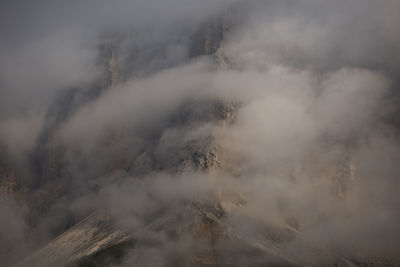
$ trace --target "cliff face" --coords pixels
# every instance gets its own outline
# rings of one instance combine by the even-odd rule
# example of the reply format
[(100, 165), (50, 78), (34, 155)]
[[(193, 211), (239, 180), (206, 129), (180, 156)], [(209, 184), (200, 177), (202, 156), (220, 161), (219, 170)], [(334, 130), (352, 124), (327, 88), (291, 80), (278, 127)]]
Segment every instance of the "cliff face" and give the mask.
[[(124, 55), (118, 37), (112, 37), (99, 46), (99, 58), (97, 63), (102, 72), (99, 79), (93, 83), (67, 89), (59, 95), (47, 113), (44, 127), (38, 139), (36, 148), (32, 151), (28, 165), (32, 173), (28, 179), (20, 179), (16, 164), (4, 153), (0, 158), (0, 180), (2, 193), (20, 197), (21, 201), (29, 204), (28, 220), (31, 224), (32, 229), (41, 224), (41, 218), (50, 212), (54, 212), (56, 200), (72, 194), (79, 185), (75, 184), (71, 168), (81, 167), (70, 164), (88, 164), (90, 169), (90, 162), (71, 161), (67, 156), (67, 149), (60, 141), (60, 130), (73, 114), (83, 106), (95, 100), (104, 93), (124, 81), (124, 77), (148, 75), (163, 66), (153, 67), (152, 63), (144, 61), (156, 57), (158, 53), (163, 53), (166, 44), (157, 43), (149, 44), (145, 47), (134, 47), (129, 56)], [(220, 166), (217, 153), (217, 147), (211, 135), (202, 136), (200, 140), (194, 139), (185, 141), (173, 140), (175, 153), (171, 156), (171, 147), (159, 147), (160, 139), (168, 130), (189, 131), (191, 126), (202, 123), (230, 121), (235, 111), (235, 105), (216, 100), (185, 104), (169, 115), (165, 123), (151, 130), (152, 134), (143, 136), (139, 144), (132, 144), (130, 140), (132, 132), (125, 125), (117, 125), (110, 131), (101, 147), (106, 148), (98, 158), (104, 158), (95, 173), (86, 172), (87, 166), (81, 170), (89, 183), (86, 189), (80, 187), (79, 191), (98, 190), (97, 186), (92, 188), (91, 184), (96, 184), (96, 177), (112, 173), (118, 170), (129, 176), (138, 177), (146, 175), (156, 170), (177, 173), (212, 170)], [(79, 222), (79, 218), (73, 218), (67, 211), (60, 225), (54, 227), (54, 234), (63, 233), (71, 224), (70, 220), (78, 224), (19, 264), (23, 266), (67, 266), (89, 258), (106, 249), (132, 239), (116, 228), (104, 212), (100, 211)], [(222, 40), (222, 28), (220, 20), (216, 20), (212, 25), (205, 24), (195, 33), (190, 41), (193, 43), (190, 57), (214, 54)]]
[[(71, 153), (62, 141), (60, 130), (76, 112), (132, 77), (145, 77), (166, 67), (178, 65), (175, 61), (152, 61), (160, 54), (164, 54), (168, 44), (152, 43), (144, 47), (133, 45), (128, 55), (122, 41), (117, 38), (99, 46), (99, 64), (103, 73), (95, 83), (67, 89), (48, 111), (45, 125), (31, 157), (30, 166), (33, 175), (25, 185), (21, 183), (16, 165), (0, 155), (0, 190), (6, 194), (21, 194), (30, 207), (29, 221), (33, 230), (38, 226), (45, 215), (62, 209), (56, 202), (60, 199), (74, 199), (86, 194), (98, 193), (111, 184), (124, 184), (125, 179), (142, 180), (156, 172), (186, 177), (197, 173), (218, 176), (226, 173), (235, 176), (242, 166), (240, 160), (220, 145), (215, 132), (208, 130), (207, 125), (227, 127), (235, 123), (241, 103), (218, 98), (206, 100), (192, 100), (179, 105), (165, 115), (164, 120), (156, 125), (145, 125), (138, 130), (117, 122), (96, 144), (97, 150), (89, 156)], [(67, 210), (53, 228), (55, 239), (14, 265), (19, 267), (36, 266), (112, 266), (119, 264), (146, 266), (300, 266), (305, 264), (286, 247), (293, 241), (302, 242), (302, 222), (292, 216), (281, 222), (268, 222), (246, 217), (241, 210), (247, 203), (248, 194), (221, 186), (211, 190), (205, 195), (180, 202), (167, 203), (146, 217), (145, 222), (133, 230), (124, 228), (108, 207), (92, 207), (77, 215)], [(223, 50), (223, 40), (234, 23), (224, 16), (202, 25), (190, 36), (186, 60), (204, 56), (210, 58), (218, 68), (234, 68)], [(344, 200), (354, 178), (355, 167), (349, 152), (343, 154), (340, 161), (327, 166), (319, 156), (325, 151), (316, 151), (310, 155), (303, 167), (315, 182), (329, 181), (332, 193), (339, 201)], [(364, 264), (335, 253), (323, 247), (306, 247), (314, 259), (308, 265), (323, 266), (353, 266)], [(244, 221), (245, 227), (240, 228), (231, 219)], [(202, 128), (201, 134), (193, 134), (194, 129)], [(374, 266), (375, 262), (370, 262), (363, 266)], [(112, 177), (104, 182), (104, 177)]]
[[(121, 47), (124, 43), (120, 40), (122, 37), (111, 35), (113, 38), (106, 38), (105, 43), (99, 46), (99, 58), (97, 63), (102, 73), (99, 79), (92, 84), (88, 84), (64, 90), (56, 100), (47, 113), (45, 126), (39, 138), (37, 147), (33, 150), (31, 167), (34, 175), (28, 186), (35, 190), (41, 191), (46, 185), (55, 183), (51, 188), (58, 187), (56, 180), (63, 180), (60, 191), (65, 191), (65, 187), (69, 185), (71, 162), (66, 159), (66, 148), (60, 141), (60, 130), (76, 111), (85, 105), (96, 100), (100, 96), (108, 90), (113, 90), (113, 87), (124, 81), (125, 77), (145, 76), (155, 72), (164, 67), (163, 63), (154, 67), (153, 58), (157, 58), (158, 53), (163, 54), (168, 45), (156, 42), (143, 47), (133, 45), (127, 57), (125, 49)], [(106, 148), (105, 155), (99, 155), (99, 158), (107, 158), (100, 163), (105, 167), (96, 173), (86, 173), (87, 179), (95, 179), (100, 175), (122, 169), (133, 175), (139, 173), (144, 174), (156, 169), (178, 168), (182, 160), (192, 167), (206, 166), (214, 155), (201, 152), (201, 147), (205, 148), (212, 145), (212, 139), (201, 141), (198, 145), (192, 144), (182, 144), (181, 151), (171, 162), (163, 162), (163, 151), (156, 151), (156, 147), (163, 133), (175, 127), (183, 129), (191, 125), (215, 121), (223, 121), (233, 114), (235, 105), (218, 100), (211, 100), (203, 103), (187, 103), (172, 112), (163, 124), (150, 130), (149, 136), (140, 136), (141, 144), (129, 144), (131, 136), (137, 134), (130, 131), (126, 125), (114, 125), (103, 141)], [(221, 19), (217, 19), (210, 24), (201, 25), (199, 29), (190, 39), (192, 49), (196, 50), (195, 54), (190, 52), (189, 59), (203, 55), (213, 55), (221, 44), (224, 30)], [(7, 176), (13, 177), (11, 165), (4, 166)], [(143, 146), (143, 148), (131, 148), (135, 145)], [(187, 153), (194, 154), (189, 160)], [(51, 200), (44, 200), (44, 202), (51, 202)], [(134, 164), (139, 161), (143, 164)]]
[(7, 156), (3, 155), (3, 156), (0, 160), (0, 165), (1, 175), (0, 173), (1, 180), (0, 178), (1, 184), (0, 189), (2, 193), (7, 194), (12, 194), (18, 192), (19, 182), (17, 179), (16, 170), (15, 166), (13, 166), (13, 164), (7, 160)]

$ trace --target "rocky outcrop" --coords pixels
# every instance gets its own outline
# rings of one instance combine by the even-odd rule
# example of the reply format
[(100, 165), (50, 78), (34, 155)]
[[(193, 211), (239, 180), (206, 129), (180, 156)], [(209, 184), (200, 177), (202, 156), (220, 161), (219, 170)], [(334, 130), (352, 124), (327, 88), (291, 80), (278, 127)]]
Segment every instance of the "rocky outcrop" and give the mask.
[(71, 266), (83, 258), (93, 256), (99, 251), (103, 250), (122, 243), (127, 239), (127, 235), (122, 232), (115, 227), (105, 212), (96, 212), (91, 215), (61, 235), (44, 247), (23, 261), (15, 265), (19, 267), (30, 267), (63, 266)]

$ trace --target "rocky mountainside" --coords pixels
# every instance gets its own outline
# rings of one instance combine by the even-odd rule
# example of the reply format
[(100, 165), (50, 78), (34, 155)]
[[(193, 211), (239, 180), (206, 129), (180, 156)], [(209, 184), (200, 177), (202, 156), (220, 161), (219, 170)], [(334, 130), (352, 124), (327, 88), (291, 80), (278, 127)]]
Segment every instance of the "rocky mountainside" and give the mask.
[[(118, 38), (114, 36), (99, 47), (99, 58), (98, 63), (103, 72), (95, 83), (65, 90), (47, 112), (46, 121), (36, 147), (28, 161), (33, 174), (24, 181), (18, 178), (17, 167), (4, 154), (1, 158), (1, 186), (3, 194), (19, 195), (22, 202), (29, 202), (31, 227), (35, 229), (44, 214), (53, 212), (55, 200), (72, 194), (77, 185), (71, 180), (71, 163), (66, 160), (66, 149), (59, 141), (59, 130), (75, 111), (86, 104), (95, 100), (106, 91), (123, 82), (125, 77), (148, 75), (158, 70), (158, 66), (154, 69), (145, 62), (150, 56), (157, 58), (157, 53), (163, 54), (165, 43), (155, 43), (148, 46), (134, 49), (139, 50), (140, 54), (130, 51), (134, 55), (123, 59), (118, 59), (118, 53), (122, 53), (118, 45)], [(113, 155), (101, 163), (101, 168), (94, 173), (85, 173), (88, 179), (82, 190), (96, 191), (101, 190), (97, 185), (96, 178), (117, 170), (123, 172), (122, 176), (140, 177), (155, 171), (163, 171), (171, 173), (180, 173), (202, 171), (211, 171), (221, 167), (221, 161), (218, 157), (217, 146), (212, 135), (186, 140), (174, 140), (174, 154), (170, 155), (172, 147), (160, 147), (159, 144), (164, 132), (172, 129), (184, 132), (190, 132), (190, 128), (203, 123), (231, 123), (238, 105), (220, 100), (205, 101), (184, 103), (168, 116), (166, 123), (152, 129), (143, 136), (139, 148), (125, 142), (133, 134), (125, 125), (118, 125), (110, 131), (105, 144), (106, 149), (104, 153)], [(131, 244), (135, 238), (121, 231), (113, 224), (105, 209), (95, 211), (82, 221), (67, 212), (55, 226), (54, 234), (62, 234), (16, 266), (65, 266), (76, 265), (89, 266), (103, 264), (97, 259), (104, 252), (113, 251), (113, 247), (126, 243)], [(190, 40), (193, 44), (189, 54), (190, 58), (202, 56), (214, 56), (222, 40), (225, 29), (225, 22), (219, 19), (209, 24), (201, 25)], [(170, 220), (178, 215), (181, 210), (173, 210), (171, 214), (163, 214), (143, 230), (157, 225), (164, 232), (175, 230), (183, 231), (180, 224), (172, 227)], [(183, 212), (190, 211), (191, 216), (202, 217), (193, 205), (187, 205)], [(194, 222), (192, 218), (184, 223), (193, 227)]]
[[(158, 266), (400, 266), (396, 259), (380, 258), (348, 253), (344, 250), (327, 246), (326, 237), (314, 241), (309, 229), (319, 233), (328, 231), (319, 225), (328, 222), (330, 213), (304, 212), (311, 206), (320, 212), (321, 207), (333, 206), (333, 215), (352, 217), (338, 212), (354, 189), (358, 169), (353, 154), (358, 141), (356, 137), (342, 138), (324, 133), (317, 137), (318, 145), (306, 150), (306, 156), (284, 158), (277, 164), (283, 171), (277, 171), (267, 164), (249, 161), (248, 152), (229, 142), (236, 132), (242, 135), (236, 120), (246, 118), (242, 101), (233, 97), (216, 93), (205, 96), (198, 89), (195, 96), (183, 97), (171, 106), (164, 107), (161, 99), (146, 111), (126, 112), (124, 119), (118, 120), (111, 116), (104, 119), (95, 116), (112, 107), (101, 105), (107, 98), (110, 105), (119, 100), (113, 97), (113, 91), (122, 91), (132, 81), (140, 83), (149, 91), (155, 86), (164, 87), (162, 75), (171, 75), (167, 69), (180, 69), (184, 63), (207, 62), (207, 68), (217, 71), (232, 70), (227, 76), (233, 83), (237, 81), (234, 76), (247, 75), (256, 82), (262, 75), (239, 74), (244, 64), (232, 58), (224, 44), (241, 19), (236, 13), (240, 5), (189, 30), (185, 28), (161, 40), (152, 37), (138, 43), (142, 33), (129, 34), (109, 33), (103, 36), (97, 48), (97, 66), (100, 73), (94, 81), (68, 88), (62, 91), (47, 111), (41, 131), (33, 149), (26, 158), (14, 160), (5, 149), (0, 149), (0, 196), (4, 198), (12, 197), (29, 211), (25, 215), (28, 248), (5, 263), (10, 266), (25, 267)], [(269, 171), (276, 177), (288, 177), (289, 183), (281, 187), (272, 183), (268, 192), (261, 193), (259, 197), (265, 200), (262, 205), (276, 205), (283, 216), (261, 216), (259, 206), (253, 204), (257, 187), (264, 184), (255, 182), (252, 191), (244, 185), (250, 176), (266, 175)], [(308, 207), (289, 205), (301, 194), (315, 196), (322, 203), (307, 202)], [(20, 242), (0, 249), (2, 256), (20, 250)], [(300, 190), (289, 201), (274, 190)], [(272, 142), (270, 151), (261, 150), (260, 158), (268, 158), (279, 153)], [(286, 69), (280, 66), (272, 70), (278, 78), (272, 82), (279, 85)], [(244, 143), (260, 138), (250, 129), (244, 129), (250, 136)], [(147, 85), (145, 80), (153, 75), (159, 78), (154, 84)], [(288, 83), (295, 83), (298, 72), (294, 71)], [(74, 133), (80, 130), (84, 132), (72, 143)], [(286, 140), (290, 143), (298, 137), (296, 132)], [(295, 175), (307, 178), (307, 183), (302, 183)], [(133, 88), (143, 95), (153, 93)], [(138, 100), (132, 99), (132, 106), (141, 104)], [(293, 105), (296, 114), (296, 105), (282, 101), (285, 106)], [(81, 122), (77, 114), (88, 119)], [(230, 129), (233, 135), (222, 135)], [(294, 146), (292, 153), (296, 155), (298, 147)], [(102, 119), (107, 120), (108, 124), (100, 125)], [(295, 100), (307, 102), (300, 96)], [(184, 75), (174, 78), (185, 80)], [(260, 124), (268, 119), (259, 118)], [(218, 85), (219, 79), (211, 81)]]
[[(142, 228), (136, 229), (133, 233), (125, 231), (114, 222), (112, 214), (101, 208), (74, 225), (45, 246), (14, 266), (109, 266), (123, 262), (125, 256), (132, 265), (147, 266), (300, 266), (301, 262), (287, 254), (282, 248), (299, 234), (299, 225), (295, 219), (284, 224), (273, 224), (243, 219), (261, 229), (251, 234), (232, 226), (227, 219), (246, 203), (246, 198), (239, 192), (231, 192), (221, 188), (215, 188), (212, 193), (187, 203), (177, 203), (157, 212)], [(124, 141), (131, 134), (128, 128), (121, 125), (110, 131), (106, 153), (112, 154), (97, 172), (89, 182), (96, 183), (95, 178), (103, 173), (111, 173), (116, 170), (123, 171), (122, 176), (139, 177), (150, 174), (155, 170), (175, 174), (184, 174), (200, 172), (215, 173), (230, 171), (232, 163), (226, 154), (216, 142), (212, 132), (182, 140), (171, 139), (163, 146), (159, 145), (165, 132), (173, 130), (189, 135), (194, 126), (210, 123), (224, 125), (234, 123), (237, 111), (241, 104), (222, 100), (186, 102), (167, 117), (167, 123), (151, 130), (152, 134), (145, 136), (139, 151), (131, 149)], [(35, 157), (42, 160), (38, 163), (40, 178), (34, 186), (39, 191), (35, 197), (40, 199), (40, 209), (45, 209), (53, 200), (68, 192), (68, 184), (58, 184), (56, 177), (63, 177), (70, 167), (63, 164), (63, 148), (57, 146), (55, 129), (77, 108), (100, 95), (103, 90), (112, 90), (124, 74), (117, 73), (120, 67), (116, 58), (117, 48), (109, 45), (101, 46), (102, 55), (105, 67), (104, 81), (87, 89), (70, 89), (49, 112), (47, 129), (42, 135), (40, 144)], [(211, 55), (219, 66), (226, 66), (227, 63), (219, 46), (223, 39), (224, 25), (219, 21), (215, 24), (202, 26), (194, 36), (192, 56)], [(349, 178), (349, 163), (345, 159), (342, 164), (319, 176), (327, 175), (337, 186), (335, 194), (342, 197), (345, 193), (344, 185)], [(316, 248), (320, 253), (328, 255), (336, 265), (347, 266), (356, 266), (351, 261), (320, 248)], [(156, 250), (166, 246), (170, 255), (157, 255), (150, 260), (143, 252), (152, 249)], [(183, 246), (182, 251), (175, 250), (172, 244), (182, 242), (182, 236), (194, 240), (193, 244)], [(121, 177), (113, 182), (121, 183)], [(98, 187), (89, 190), (102, 190)]]

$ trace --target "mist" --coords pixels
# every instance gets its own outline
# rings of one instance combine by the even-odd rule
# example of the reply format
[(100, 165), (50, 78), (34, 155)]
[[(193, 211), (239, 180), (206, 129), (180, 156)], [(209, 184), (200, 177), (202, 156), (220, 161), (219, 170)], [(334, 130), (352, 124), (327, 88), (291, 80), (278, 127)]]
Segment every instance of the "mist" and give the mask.
[[(182, 221), (191, 222), (196, 217), (189, 207), (222, 207), (224, 215), (218, 221), (247, 243), (251, 243), (261, 235), (268, 240), (268, 229), (278, 229), (286, 237), (275, 244), (278, 256), (302, 266), (331, 262), (338, 258), (353, 263), (380, 258), (397, 260), (399, 253), (399, 163), (400, 156), (398, 99), (400, 52), (400, 3), (394, 0), (372, 1), (351, 0), (247, 1), (232, 0), (210, 1), (103, 1), (41, 2), (7, 1), (0, 4), (0, 58), (0, 173), (2, 177), (0, 198), (0, 247), (16, 256), (9, 257), (1, 251), (0, 263), (9, 264), (21, 255), (27, 257), (95, 211), (105, 210), (117, 228), (136, 240), (139, 246), (129, 249), (117, 266), (145, 265), (163, 265), (174, 260), (180, 252), (184, 252), (183, 262), (188, 262), (199, 246), (198, 237), (184, 227), (171, 240), (169, 223), (164, 232), (152, 230), (152, 220), (158, 216), (177, 225)], [(236, 243), (222, 239), (213, 248), (234, 248)], [(251, 265), (243, 255), (241, 266)], [(179, 222), (167, 216), (181, 218)]]

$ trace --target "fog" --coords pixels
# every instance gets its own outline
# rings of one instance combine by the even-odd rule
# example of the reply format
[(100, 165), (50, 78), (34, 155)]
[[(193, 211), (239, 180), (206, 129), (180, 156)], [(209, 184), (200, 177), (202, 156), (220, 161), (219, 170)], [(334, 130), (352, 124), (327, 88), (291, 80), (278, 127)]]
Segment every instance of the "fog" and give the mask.
[[(26, 255), (44, 245), (59, 232), (67, 215), (77, 220), (100, 208), (108, 210), (117, 226), (132, 235), (147, 226), (148, 218), (158, 213), (179, 212), (189, 205), (225, 194), (239, 194), (247, 203), (226, 216), (226, 222), (236, 231), (249, 240), (268, 225), (290, 225), (298, 235), (281, 246), (282, 254), (301, 265), (313, 263), (316, 258), (312, 251), (316, 248), (330, 252), (319, 256), (327, 262), (332, 258), (390, 258), (399, 256), (399, 168), (400, 150), (398, 120), (398, 99), (400, 51), (400, 1), (349, 0), (215, 1), (129, 1), (43, 1), (32, 3), (25, 1), (2, 1), (0, 8), (0, 58), (0, 155), (15, 168), (14, 174), (24, 189), (14, 196), (2, 192), (0, 211), (1, 246)], [(183, 233), (174, 242), (162, 235), (148, 237), (158, 240), (160, 247), (130, 250), (121, 265), (129, 266), (134, 262), (161, 264), (173, 253), (191, 250), (196, 242), (191, 234)], [(213, 25), (222, 17), (227, 29), (214, 54), (193, 55), (194, 35), (206, 25)], [(186, 157), (193, 147), (215, 148), (218, 164), (204, 170), (186, 167)], [(48, 183), (57, 192), (46, 212), (27, 209), (26, 199), (42, 199)], [(212, 114), (212, 103), (233, 103), (232, 117), (222, 119)], [(58, 161), (48, 168), (41, 161), (45, 150)], [(104, 75), (110, 75), (111, 82), (104, 87)], [(22, 239), (29, 244), (29, 249), (18, 245)], [(112, 49), (110, 59), (104, 59), (107, 49)], [(33, 190), (33, 194), (26, 198), (23, 190)], [(10, 261), (1, 255), (0, 263)], [(110, 63), (115, 58), (117, 67)]]

